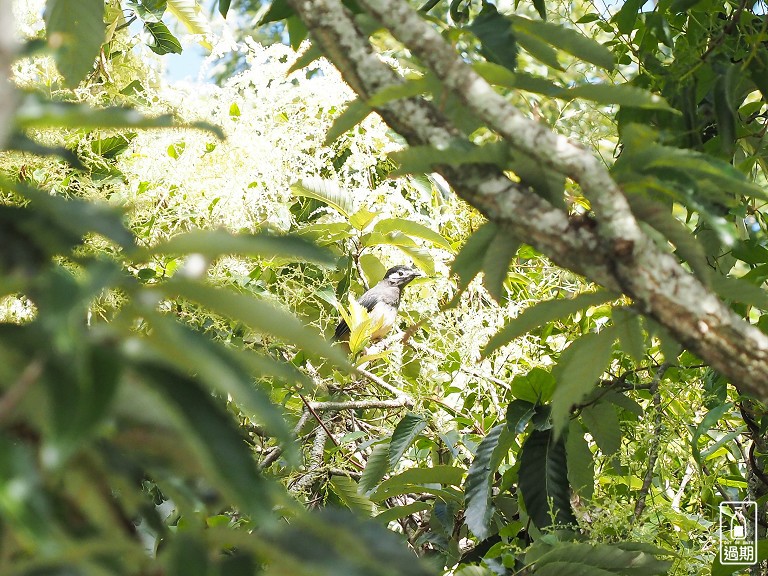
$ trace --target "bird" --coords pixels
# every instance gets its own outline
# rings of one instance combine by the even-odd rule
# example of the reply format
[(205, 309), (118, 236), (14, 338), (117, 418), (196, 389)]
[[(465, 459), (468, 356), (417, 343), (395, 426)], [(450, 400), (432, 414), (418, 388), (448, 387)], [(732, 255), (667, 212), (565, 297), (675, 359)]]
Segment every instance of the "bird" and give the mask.
[[(382, 280), (363, 294), (357, 301), (362, 306), (367, 310), (374, 325), (380, 325), (371, 336), (371, 340), (377, 340), (383, 338), (391, 329), (395, 323), (402, 293), (402, 289), (413, 280), (423, 275), (415, 268), (402, 265), (396, 265), (387, 270)], [(346, 322), (342, 318), (335, 331), (333, 340), (337, 341), (349, 335), (350, 329)]]

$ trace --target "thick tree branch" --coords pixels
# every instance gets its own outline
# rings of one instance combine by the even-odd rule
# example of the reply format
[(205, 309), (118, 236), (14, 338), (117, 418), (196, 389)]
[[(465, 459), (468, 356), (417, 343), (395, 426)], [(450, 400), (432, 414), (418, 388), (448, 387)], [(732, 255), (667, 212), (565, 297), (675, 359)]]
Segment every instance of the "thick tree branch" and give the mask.
[[(622, 291), (634, 299), (638, 308), (664, 325), (675, 337), (734, 383), (740, 391), (768, 399), (768, 338), (739, 317), (689, 273), (685, 271), (673, 256), (663, 252), (640, 229), (621, 190), (596, 158), (579, 145), (524, 117), (471, 69), (439, 34), (402, 0), (361, 0), (361, 4), (385, 25), (451, 89), (462, 99), (467, 107), (514, 146), (534, 156), (542, 165), (567, 175), (579, 183), (591, 203), (598, 221), (598, 230), (572, 226), (566, 214), (510, 180), (493, 166), (474, 166), (460, 170), (444, 166), (438, 170), (463, 198), (505, 229), (549, 256), (555, 263), (571, 269), (608, 288)], [(386, 86), (402, 83), (402, 79), (380, 60), (339, 0), (288, 0), (320, 46), (356, 92), (365, 100)], [(446, 146), (461, 134), (426, 101), (413, 98), (399, 100), (377, 109), (386, 122), (412, 145)]]

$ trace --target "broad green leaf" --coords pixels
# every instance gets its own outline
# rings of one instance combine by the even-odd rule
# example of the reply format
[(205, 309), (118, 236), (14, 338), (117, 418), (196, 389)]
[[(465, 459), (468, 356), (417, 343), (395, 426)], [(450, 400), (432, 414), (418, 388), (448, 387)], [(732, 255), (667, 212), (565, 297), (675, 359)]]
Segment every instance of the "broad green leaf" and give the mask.
[(460, 486), (465, 472), (463, 469), (446, 465), (438, 465), (433, 467), (417, 468), (411, 468), (382, 482), (378, 489), (385, 491), (389, 491), (395, 488), (405, 486), (412, 487), (416, 485), (439, 484), (445, 485)]
[(483, 350), (483, 356), (488, 356), (505, 344), (537, 327), (542, 326), (547, 323), (569, 315), (587, 307), (601, 304), (614, 298), (614, 294), (604, 291), (584, 292), (571, 299), (556, 299), (538, 303), (523, 311), (518, 317), (511, 320), (495, 335), (491, 339)]
[(330, 360), (339, 366), (348, 366), (348, 362), (344, 354), (338, 349), (333, 347), (321, 336), (305, 326), (294, 316), (287, 311), (279, 308), (268, 302), (249, 295), (222, 288), (218, 288), (177, 277), (171, 281), (157, 286), (167, 298), (182, 297), (196, 302), (211, 311), (239, 321), (260, 333), (269, 334), (301, 348), (309, 354), (321, 356)]
[(212, 33), (210, 26), (200, 7), (195, 0), (167, 0), (167, 8), (187, 29), (191, 34), (200, 35), (198, 41), (200, 45), (209, 50), (213, 48), (208, 39)]
[(334, 121), (325, 138), (324, 145), (329, 146), (334, 142), (342, 135), (353, 128), (367, 118), (372, 111), (370, 106), (358, 98), (348, 103), (344, 110)]
[(402, 456), (415, 440), (427, 424), (423, 417), (409, 412), (396, 426), (389, 445), (389, 468), (393, 468), (399, 461)]
[(129, 132), (119, 135), (102, 138), (97, 140), (91, 141), (90, 146), (92, 152), (106, 158), (113, 158), (127, 149), (133, 139), (137, 136), (137, 132)]
[(534, 7), (543, 21), (547, 21), (546, 5), (544, 0), (533, 0)]
[(568, 433), (565, 441), (566, 457), (567, 455), (568, 480), (571, 487), (581, 497), (591, 501), (593, 496), (595, 479), (594, 468), (594, 457), (584, 436), (584, 430), (576, 418), (570, 421)]
[(66, 88), (75, 88), (92, 69), (105, 37), (104, 11), (105, 7), (103, 0), (48, 0), (44, 15), (48, 44), (54, 51), (57, 68), (64, 78)]
[(678, 112), (669, 105), (664, 98), (648, 91), (628, 84), (583, 84), (563, 91), (563, 97), (576, 98), (581, 98), (608, 105), (612, 104), (630, 107), (664, 110)]
[(389, 469), (389, 443), (379, 443), (374, 446), (365, 467), (358, 485), (358, 489), (365, 494), (369, 494), (379, 483)]
[(524, 186), (530, 186), (536, 194), (545, 199), (555, 207), (565, 210), (564, 190), (565, 186), (565, 176), (543, 165), (540, 161), (529, 155), (518, 150), (510, 150), (508, 166), (515, 172)]
[(522, 433), (529, 422), (536, 412), (536, 404), (520, 399), (516, 399), (508, 405), (506, 413), (506, 423), (509, 430), (514, 434), (518, 434)]
[(413, 502), (413, 503), (401, 506), (395, 506), (384, 511), (375, 516), (374, 519), (385, 525), (392, 521), (424, 511), (429, 510), (432, 506), (425, 502)]
[[(133, 109), (116, 107), (100, 108), (93, 108), (85, 104), (59, 101), (47, 101), (34, 94), (28, 94), (23, 98), (14, 118), (17, 129), (58, 127), (82, 130), (90, 130), (100, 128), (160, 128), (181, 126), (172, 115), (162, 115), (151, 117), (143, 116)], [(214, 132), (219, 138), (224, 138), (224, 133), (219, 127), (203, 122), (194, 122), (183, 126)]]
[(152, 36), (152, 41), (148, 45), (151, 50), (158, 55), (162, 55), (170, 53), (177, 54), (182, 53), (182, 47), (179, 41), (170, 31), (162, 21), (156, 22), (145, 22), (144, 29)]
[(372, 516), (374, 508), (372, 501), (365, 496), (360, 494), (358, 490), (358, 484), (351, 478), (344, 476), (333, 476), (330, 481), (330, 485), (332, 490), (339, 498), (344, 505), (351, 510), (365, 516)]
[(570, 489), (567, 474), (567, 463), (564, 439), (554, 440), (552, 428), (544, 431), (536, 430), (532, 431), (522, 446), (520, 454), (519, 487), (526, 510), (536, 526), (541, 530), (554, 524), (549, 510), (554, 512), (554, 523), (560, 525), (575, 525), (576, 521), (570, 503)]
[(596, 65), (607, 70), (612, 70), (615, 64), (614, 57), (612, 51), (594, 40), (585, 36), (576, 30), (552, 23), (528, 19), (518, 16), (511, 16), (516, 32), (523, 31), (539, 38), (546, 43), (572, 55), (579, 59)]
[(268, 501), (269, 488), (264, 480), (258, 473), (251, 453), (232, 417), (193, 379), (149, 362), (138, 366), (140, 377), (150, 382), (153, 388), (159, 392), (163, 402), (174, 408), (186, 430), (186, 436), (198, 450), (205, 464), (206, 474), (217, 479), (219, 485), (230, 493), (235, 503), (243, 512), (256, 516), (269, 513), (270, 505)]
[(493, 477), (502, 459), (507, 454), (515, 436), (508, 428), (506, 422), (493, 427), (479, 444), (467, 474), (465, 485), (465, 521), (468, 527), (478, 539), (482, 540), (490, 536), (490, 521), (493, 514), (494, 508), (491, 498), (492, 491)]
[(737, 129), (736, 124), (738, 115), (738, 111), (732, 97), (735, 87), (737, 77), (741, 75), (741, 67), (729, 63), (725, 71), (721, 71), (718, 75), (713, 88), (713, 102), (718, 134), (723, 153), (728, 157), (732, 157), (735, 147), (735, 141), (737, 137)]
[(365, 208), (362, 208), (349, 217), (349, 222), (356, 230), (362, 231), (366, 229), (369, 225), (377, 216), (377, 212), (373, 212)]
[(625, 0), (620, 9), (613, 17), (611, 21), (617, 24), (618, 31), (622, 34), (629, 34), (634, 30), (639, 11), (646, 2), (646, 0)]
[(312, 198), (318, 200), (327, 204), (339, 212), (348, 219), (353, 211), (352, 196), (344, 191), (335, 182), (317, 177), (311, 177), (305, 178), (291, 185), (291, 192), (296, 196), (300, 196)]
[(167, 7), (167, 0), (128, 0), (127, 4), (136, 11), (142, 20), (159, 21), (162, 17)]
[(498, 302), (501, 303), (505, 295), (504, 288), (504, 283), (509, 272), (510, 264), (516, 253), (521, 243), (515, 238), (509, 234), (505, 234), (503, 229), (499, 229), (494, 239), (488, 247), (483, 259), (483, 282), (490, 295)]
[(698, 4), (703, 0), (673, 0), (669, 8), (670, 12), (679, 13), (686, 12)]
[(555, 70), (564, 71), (564, 70), (558, 59), (557, 51), (547, 42), (524, 27), (519, 27), (515, 21), (513, 28), (517, 44), (528, 52), (532, 56), (544, 64)]
[(452, 251), (451, 245), (443, 236), (424, 225), (411, 220), (395, 218), (379, 220), (373, 227), (373, 231), (384, 234), (388, 234), (394, 232), (400, 232), (409, 236), (423, 239), (428, 241), (436, 246)]
[[(642, 550), (628, 550), (620, 548), (621, 544), (592, 544), (584, 542), (558, 542), (556, 546), (551, 546), (548, 552), (535, 558), (537, 576), (559, 576), (566, 574), (577, 576), (653, 576), (667, 574), (673, 563), (657, 559), (655, 554)], [(533, 558), (526, 557), (526, 562), (532, 562)]]
[[(308, 66), (319, 59), (323, 56), (322, 50), (316, 45), (312, 44), (300, 55), (289, 69), (288, 74), (291, 74)], [(326, 136), (326, 145), (330, 145), (331, 141), (328, 140), (328, 136)]]
[(425, 247), (404, 245), (400, 244), (395, 244), (402, 253), (412, 260), (413, 264), (423, 272), (427, 276), (435, 276), (435, 266), (434, 259), (429, 249)]
[(486, 222), (470, 236), (454, 259), (451, 268), (451, 273), (459, 275), (459, 290), (465, 289), (475, 276), (481, 271), (485, 256), (490, 245), (493, 241), (497, 233), (497, 226), (491, 222)]
[(197, 230), (180, 234), (158, 244), (151, 249), (151, 254), (200, 254), (212, 260), (225, 255), (235, 254), (242, 255), (302, 260), (332, 267), (336, 261), (329, 252), (318, 247), (314, 244), (299, 237), (291, 235), (278, 236), (266, 233), (258, 234), (233, 234), (223, 230)]
[(710, 284), (713, 290), (723, 299), (732, 302), (739, 302), (754, 306), (762, 310), (768, 311), (768, 292), (746, 280), (739, 278), (713, 273), (710, 277)]
[(433, 484), (417, 484), (402, 482), (397, 482), (389, 483), (385, 481), (374, 491), (369, 496), (371, 500), (378, 503), (397, 496), (417, 493), (430, 494), (443, 501), (453, 503), (458, 506), (463, 503), (463, 494), (459, 489), (449, 485), (442, 487), (437, 487)]
[(619, 307), (615, 307), (611, 309), (612, 322), (616, 329), (621, 344), (622, 350), (631, 356), (634, 361), (638, 363), (642, 362), (645, 356), (646, 350), (645, 340), (640, 317), (638, 314), (631, 310)]
[(583, 408), (581, 412), (581, 419), (604, 455), (613, 455), (621, 448), (621, 430), (617, 414), (615, 408), (611, 404), (604, 402), (597, 403)]
[(265, 13), (258, 19), (257, 24), (259, 27), (286, 19), (294, 14), (292, 9), (286, 0), (275, 0), (270, 4), (269, 4)]
[(517, 55), (517, 49), (510, 19), (499, 13), (494, 5), (483, 1), (481, 11), (467, 28), (481, 41), (481, 53), (490, 61), (503, 66), (512, 71), (516, 69)]
[(369, 286), (373, 286), (384, 277), (386, 270), (385, 266), (381, 262), (378, 257), (371, 253), (363, 253), (359, 259), (359, 264), (362, 271)]
[(557, 386), (552, 403), (552, 419), (555, 430), (559, 432), (567, 425), (568, 417), (571, 407), (585, 398), (588, 393), (597, 385), (598, 381), (610, 362), (613, 343), (617, 336), (615, 327), (608, 327), (597, 333), (588, 333), (573, 342), (561, 355), (557, 364), (552, 370), (557, 382)]
[(387, 85), (371, 96), (365, 104), (370, 108), (379, 108), (395, 100), (419, 96), (430, 91), (433, 83), (432, 79), (425, 77), (412, 78), (400, 83)]
[[(0, 184), (3, 188), (12, 190), (30, 201), (30, 206), (38, 212), (37, 216), (44, 215), (57, 227), (79, 239), (89, 232), (95, 232), (111, 240), (130, 253), (135, 250), (135, 240), (133, 234), (126, 229), (121, 212), (109, 206), (96, 202), (74, 199), (69, 200), (62, 197), (49, 194), (18, 182), (14, 183), (0, 177)], [(41, 238), (47, 235), (40, 229), (36, 235)]]
[(254, 384), (254, 377), (258, 375), (276, 377), (288, 382), (304, 383), (306, 378), (291, 365), (279, 363), (270, 358), (253, 355), (245, 351), (234, 352), (215, 343), (203, 334), (194, 331), (165, 316), (147, 314), (153, 330), (141, 344), (131, 343), (137, 350), (129, 349), (126, 355), (137, 354), (143, 357), (162, 357), (180, 371), (192, 371), (213, 390), (230, 396), (246, 414), (253, 417), (292, 450), (292, 435), (279, 408), (274, 405), (266, 392)]
[(218, 3), (219, 11), (222, 16), (222, 17), (226, 18), (228, 12), (231, 4), (231, 0), (218, 0)]
[(211, 569), (205, 542), (197, 533), (184, 531), (171, 540), (162, 551), (162, 556), (165, 566), (164, 574), (168, 576), (209, 576)]
[(515, 376), (511, 383), (510, 392), (517, 398), (533, 404), (544, 404), (550, 402), (556, 386), (556, 382), (554, 376), (548, 371), (538, 367), (534, 367), (528, 373)]
[(701, 454), (699, 446), (699, 438), (710, 430), (726, 414), (733, 409), (733, 404), (729, 402), (714, 408), (708, 412), (697, 426), (692, 435), (691, 442), (691, 451), (695, 461), (701, 466)]
[(389, 154), (389, 158), (399, 166), (389, 174), (394, 177), (409, 174), (431, 173), (435, 171), (435, 167), (442, 165), (458, 166), (463, 164), (472, 163), (486, 164), (491, 163), (501, 166), (506, 166), (509, 162), (509, 148), (505, 142), (492, 142), (479, 147), (463, 140), (455, 140), (448, 147), (412, 146)]
[(308, 30), (302, 19), (295, 15), (290, 17), (286, 21), (286, 23), (289, 40), (289, 44), (294, 51), (298, 50), (308, 34)]

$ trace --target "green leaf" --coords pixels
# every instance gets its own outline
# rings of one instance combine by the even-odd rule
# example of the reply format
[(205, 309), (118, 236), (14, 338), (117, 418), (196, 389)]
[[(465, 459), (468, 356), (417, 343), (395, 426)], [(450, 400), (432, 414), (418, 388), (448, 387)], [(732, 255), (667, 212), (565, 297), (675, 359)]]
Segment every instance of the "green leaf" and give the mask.
[(411, 220), (395, 218), (379, 220), (373, 227), (373, 231), (384, 234), (388, 234), (394, 232), (400, 232), (409, 236), (424, 239), (436, 246), (452, 251), (451, 245), (443, 236), (424, 225)]
[(389, 443), (379, 443), (374, 446), (365, 467), (358, 485), (358, 489), (365, 494), (369, 494), (379, 483), (389, 469)]
[(335, 119), (325, 138), (324, 145), (329, 146), (334, 142), (342, 135), (353, 128), (367, 118), (372, 111), (371, 107), (359, 98), (357, 98), (349, 103), (342, 113)]
[(535, 414), (536, 410), (536, 404), (524, 400), (516, 399), (508, 405), (506, 413), (506, 423), (509, 431), (515, 434), (519, 434), (523, 432), (528, 423)]
[(492, 428), (478, 446), (475, 457), (470, 466), (465, 484), (465, 521), (468, 528), (481, 540), (491, 536), (490, 521), (493, 514), (494, 508), (491, 498), (492, 491), (493, 477), (502, 459), (507, 454), (515, 436), (508, 428), (506, 422)]
[(208, 39), (212, 34), (210, 26), (201, 9), (195, 0), (167, 0), (168, 11), (170, 12), (186, 27), (190, 34), (199, 35), (199, 44), (210, 51), (213, 48)]
[(353, 211), (352, 196), (344, 191), (335, 183), (328, 180), (317, 177), (305, 178), (291, 185), (291, 191), (293, 195), (312, 198), (325, 203), (336, 210), (348, 219)]
[(162, 55), (170, 53), (177, 54), (182, 54), (182, 47), (179, 41), (170, 31), (162, 21), (156, 22), (145, 22), (144, 29), (151, 35), (152, 40), (148, 45), (151, 50), (158, 55)]
[(167, 317), (147, 314), (153, 330), (141, 344), (136, 344), (136, 351), (127, 351), (126, 355), (137, 355), (142, 358), (160, 357), (171, 363), (179, 371), (192, 371), (212, 389), (231, 396), (244, 412), (255, 419), (287, 446), (289, 450), (294, 449), (292, 435), (279, 408), (272, 403), (267, 393), (253, 383), (254, 376), (259, 375), (276, 377), (291, 383), (306, 383), (306, 377), (290, 365), (243, 351), (235, 352), (218, 345), (203, 334), (194, 331)]
[(630, 355), (635, 362), (639, 363), (644, 360), (646, 348), (644, 334), (642, 328), (640, 316), (633, 311), (625, 308), (617, 307), (611, 309), (612, 323), (616, 328), (623, 351)]
[(575, 340), (561, 355), (557, 364), (553, 369), (553, 374), (557, 381), (557, 386), (552, 403), (552, 420), (556, 431), (560, 431), (567, 423), (570, 410), (573, 405), (583, 400), (586, 396), (596, 385), (611, 359), (613, 342), (617, 338), (615, 327), (608, 327), (597, 333), (588, 333)]
[(286, 0), (274, 0), (269, 6), (266, 12), (258, 19), (257, 24), (259, 27), (286, 19), (294, 14), (292, 9)]
[(608, 70), (612, 70), (615, 64), (612, 51), (594, 40), (585, 36), (576, 30), (552, 23), (527, 19), (519, 16), (511, 16), (515, 32), (524, 31), (528, 34), (536, 37), (547, 44), (564, 51), (584, 61)]
[(179, 533), (168, 542), (167, 549), (162, 550), (162, 557), (166, 566), (164, 573), (168, 576), (206, 576), (211, 573), (206, 544), (199, 535), (185, 531)]
[[(59, 101), (47, 101), (34, 94), (27, 94), (23, 99), (14, 118), (17, 129), (54, 127), (87, 130), (102, 128), (152, 128), (177, 127), (182, 126), (170, 115), (162, 115), (151, 117), (143, 116), (133, 109), (116, 107), (94, 108), (84, 104)], [(214, 132), (219, 138), (224, 138), (224, 133), (220, 128), (204, 122), (194, 122), (185, 126)]]
[(546, 5), (544, 0), (533, 0), (533, 4), (540, 17), (545, 21), (547, 20)]
[(306, 261), (328, 266), (335, 266), (335, 260), (329, 252), (297, 236), (291, 235), (278, 236), (266, 233), (256, 234), (233, 234), (223, 230), (197, 230), (177, 235), (152, 247), (151, 254), (200, 254), (212, 260), (225, 255), (233, 254)]
[(105, 37), (104, 12), (105, 6), (103, 0), (47, 0), (44, 16), (49, 46), (53, 49), (57, 67), (64, 78), (64, 83), (67, 88), (75, 88), (92, 69)]
[(490, 61), (503, 66), (512, 71), (516, 69), (517, 55), (517, 47), (510, 20), (499, 13), (494, 5), (484, 1), (480, 12), (468, 27), (471, 32), (481, 41), (481, 53)]
[(732, 98), (737, 77), (741, 74), (740, 67), (732, 64), (726, 67), (725, 72), (718, 75), (713, 88), (713, 102), (718, 134), (723, 152), (726, 156), (731, 157), (734, 151), (737, 134), (737, 120), (738, 112)]
[(403, 253), (412, 260), (413, 264), (421, 270), (427, 276), (435, 276), (435, 266), (433, 257), (429, 249), (425, 247), (415, 247), (393, 243)]
[[(322, 50), (314, 44), (312, 44), (300, 55), (289, 69), (288, 74), (291, 74), (308, 66), (323, 56)], [(330, 141), (325, 144), (330, 145)]]
[(359, 263), (361, 269), (369, 286), (373, 286), (385, 276), (386, 268), (380, 261), (378, 257), (370, 253), (365, 253), (360, 256)]
[(382, 490), (397, 486), (410, 485), (408, 486), (419, 485), (436, 484), (460, 486), (465, 473), (464, 469), (447, 465), (437, 465), (432, 467), (416, 468), (410, 468), (397, 475), (387, 479), (380, 486)]
[(514, 237), (508, 234), (505, 234), (503, 229), (499, 229), (494, 239), (490, 244), (487, 249), (483, 259), (483, 282), (490, 295), (500, 304), (505, 296), (504, 288), (504, 284), (509, 272), (510, 264), (516, 253), (521, 243)]
[(372, 516), (374, 508), (373, 502), (365, 496), (358, 493), (358, 484), (351, 478), (344, 476), (333, 476), (330, 481), (331, 488), (345, 506), (354, 512), (367, 516)]
[(543, 40), (535, 34), (522, 27), (518, 27), (516, 22), (514, 26), (515, 38), (518, 45), (527, 51), (530, 55), (549, 67), (559, 71), (565, 71), (559, 62), (557, 52), (551, 45)]
[(676, 247), (679, 256), (688, 262), (696, 276), (707, 285), (711, 274), (711, 269), (707, 261), (707, 255), (703, 246), (686, 226), (672, 214), (668, 205), (653, 200), (642, 194), (627, 194), (633, 213), (640, 219), (648, 224), (660, 233)]
[(141, 377), (149, 381), (161, 395), (163, 401), (175, 409), (186, 430), (186, 436), (198, 450), (206, 465), (205, 469), (208, 474), (218, 480), (218, 485), (226, 489), (243, 512), (256, 516), (269, 513), (270, 507), (268, 501), (269, 487), (258, 473), (250, 451), (239, 430), (228, 413), (195, 380), (151, 363), (146, 363), (139, 366)]
[(710, 285), (715, 292), (725, 300), (732, 302), (739, 302), (757, 307), (768, 312), (768, 293), (758, 286), (744, 279), (713, 273), (710, 277)]
[(219, 11), (222, 16), (222, 17), (226, 18), (228, 12), (231, 4), (231, 0), (218, 0)]
[(483, 350), (483, 356), (487, 357), (500, 347), (535, 328), (550, 322), (569, 315), (587, 307), (597, 305), (613, 299), (614, 295), (605, 291), (584, 292), (571, 299), (556, 299), (538, 303), (524, 310), (518, 317), (511, 320), (495, 335), (491, 339)]
[(646, 2), (646, 0), (625, 0), (620, 9), (613, 17), (611, 21), (617, 24), (617, 27), (620, 34), (629, 34), (634, 30), (638, 15), (638, 13)]
[(420, 77), (418, 78), (412, 78), (400, 83), (390, 84), (384, 87), (371, 96), (365, 104), (370, 108), (379, 108), (393, 101), (422, 95), (430, 91), (435, 81), (427, 77)]
[[(592, 544), (580, 542), (558, 542), (556, 546), (550, 546), (548, 552), (535, 558), (537, 576), (559, 576), (565, 573), (580, 576), (651, 576), (667, 574), (672, 564), (668, 561), (658, 560), (653, 553), (642, 550), (621, 549), (623, 543), (613, 544)], [(526, 564), (534, 560), (526, 555)]]
[(699, 446), (699, 438), (716, 425), (719, 420), (733, 408), (733, 404), (729, 402), (723, 405), (717, 406), (708, 412), (697, 426), (691, 438), (691, 443), (692, 455), (699, 466), (701, 466), (701, 454)]
[(397, 463), (405, 452), (415, 440), (427, 424), (423, 417), (409, 412), (396, 426), (389, 445), (389, 469), (393, 468)]
[(586, 407), (581, 412), (581, 419), (604, 455), (613, 455), (621, 448), (621, 430), (618, 417), (615, 408), (611, 404), (604, 402), (600, 402)]
[(566, 457), (567, 455), (568, 480), (571, 487), (579, 496), (588, 500), (592, 499), (594, 492), (595, 475), (594, 470), (594, 457), (584, 436), (584, 431), (577, 419), (570, 420), (569, 428), (565, 443)]
[(432, 506), (425, 502), (413, 502), (413, 503), (401, 506), (395, 506), (384, 511), (374, 517), (374, 519), (385, 525), (389, 524), (389, 522), (424, 511), (429, 510)]
[(511, 383), (510, 392), (517, 398), (535, 404), (544, 404), (550, 402), (556, 386), (556, 382), (554, 376), (548, 371), (538, 367), (533, 367), (528, 373), (515, 376)]
[(612, 104), (630, 107), (663, 110), (677, 112), (677, 110), (671, 107), (664, 98), (648, 91), (628, 84), (583, 84), (563, 91), (562, 97), (575, 98), (581, 98), (608, 105)]
[(451, 273), (459, 275), (459, 290), (465, 289), (475, 276), (481, 271), (486, 252), (496, 236), (497, 230), (496, 225), (491, 222), (486, 222), (470, 236), (454, 259), (451, 268)]
[(445, 147), (419, 146), (412, 146), (389, 154), (389, 158), (399, 166), (389, 174), (393, 177), (408, 174), (434, 173), (436, 167), (442, 165), (458, 166), (469, 163), (476, 163), (485, 164), (492, 163), (501, 166), (507, 166), (510, 158), (509, 148), (505, 142), (491, 142), (480, 147), (463, 140), (455, 140)]
[(541, 530), (554, 524), (549, 510), (554, 512), (554, 523), (560, 525), (575, 525), (576, 521), (571, 507), (567, 469), (566, 451), (563, 438), (555, 441), (552, 428), (547, 430), (533, 430), (523, 444), (520, 454), (519, 487), (526, 510), (536, 526)]
[(321, 336), (301, 323), (297, 318), (287, 311), (279, 308), (268, 302), (249, 295), (222, 288), (217, 288), (177, 277), (170, 281), (156, 287), (168, 298), (185, 298), (198, 303), (211, 311), (239, 321), (260, 333), (269, 334), (298, 347), (310, 354), (327, 358), (339, 366), (345, 367), (349, 364), (346, 356), (337, 348), (333, 347)]
[(137, 132), (128, 132), (126, 133), (91, 141), (90, 146), (92, 152), (106, 158), (112, 159), (127, 149), (133, 139), (137, 136)]
[(158, 21), (161, 19), (167, 7), (167, 0), (128, 0), (127, 4), (136, 11), (136, 12), (143, 20)]

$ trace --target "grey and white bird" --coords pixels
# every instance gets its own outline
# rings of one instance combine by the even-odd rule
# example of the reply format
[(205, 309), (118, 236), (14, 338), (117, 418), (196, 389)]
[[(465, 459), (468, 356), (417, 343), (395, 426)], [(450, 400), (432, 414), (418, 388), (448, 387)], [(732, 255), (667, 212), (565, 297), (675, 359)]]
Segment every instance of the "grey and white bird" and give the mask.
[[(385, 274), (382, 280), (363, 294), (357, 301), (362, 306), (367, 310), (374, 325), (381, 324), (372, 335), (372, 341), (385, 337), (396, 322), (397, 315), (401, 298), (402, 289), (413, 280), (422, 275), (416, 268), (400, 265), (390, 267)], [(340, 340), (349, 335), (350, 329), (345, 321), (341, 320), (335, 331), (334, 340)]]

